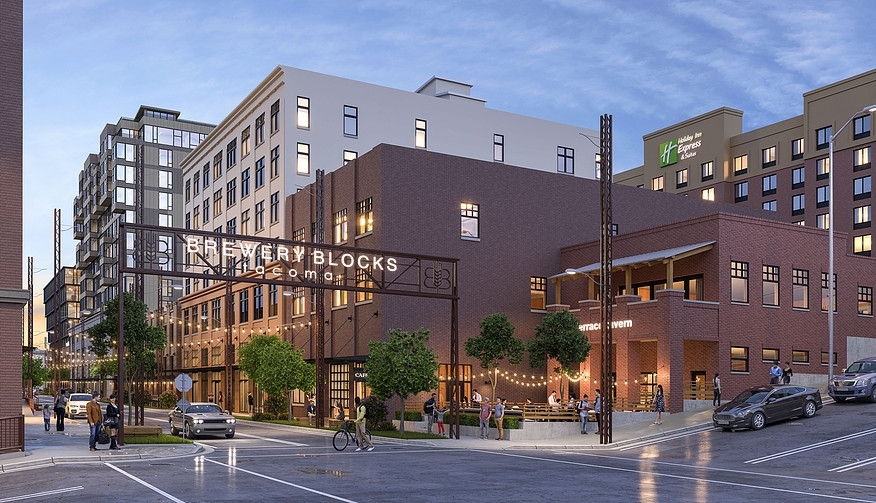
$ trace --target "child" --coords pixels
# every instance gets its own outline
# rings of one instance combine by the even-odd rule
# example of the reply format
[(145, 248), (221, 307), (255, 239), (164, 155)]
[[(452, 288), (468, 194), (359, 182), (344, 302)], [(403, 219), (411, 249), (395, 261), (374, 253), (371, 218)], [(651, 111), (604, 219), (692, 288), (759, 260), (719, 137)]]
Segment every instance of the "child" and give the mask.
[(446, 436), (445, 432), (444, 423), (444, 415), (447, 409), (436, 408), (438, 434)]
[(50, 424), (51, 420), (52, 408), (47, 405), (43, 405), (42, 410), (45, 430), (46, 432), (50, 431)]

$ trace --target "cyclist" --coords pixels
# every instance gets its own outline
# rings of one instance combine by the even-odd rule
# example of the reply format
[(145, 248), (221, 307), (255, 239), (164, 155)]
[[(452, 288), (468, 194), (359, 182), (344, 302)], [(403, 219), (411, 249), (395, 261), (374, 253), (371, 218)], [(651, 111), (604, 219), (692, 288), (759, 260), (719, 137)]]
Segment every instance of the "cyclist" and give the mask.
[(356, 438), (358, 446), (356, 451), (362, 451), (366, 444), (368, 444), (367, 451), (372, 451), (374, 447), (371, 441), (366, 434), (366, 409), (365, 405), (361, 403), (360, 397), (356, 396), (355, 398), (356, 412), (356, 419), (354, 420), (356, 429)]

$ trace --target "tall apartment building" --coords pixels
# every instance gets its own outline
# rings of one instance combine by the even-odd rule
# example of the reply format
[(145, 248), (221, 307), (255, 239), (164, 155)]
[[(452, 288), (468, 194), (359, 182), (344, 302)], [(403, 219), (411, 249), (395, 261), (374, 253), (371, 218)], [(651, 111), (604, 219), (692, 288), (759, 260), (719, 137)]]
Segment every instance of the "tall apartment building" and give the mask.
[[(742, 111), (728, 108), (720, 108), (644, 136), (644, 166), (615, 174), (616, 183), (757, 207), (776, 212), (783, 221), (825, 229), (832, 225), (836, 231), (848, 234), (848, 252), (869, 257), (872, 251), (871, 151), (876, 140), (871, 127), (873, 112), (868, 109), (876, 105), (876, 69), (809, 91), (803, 95), (804, 114), (746, 132), (742, 132)], [(829, 222), (829, 174), (832, 167), (834, 184), (834, 223)], [(829, 164), (829, 139), (834, 132), (846, 125), (834, 142), (834, 167)]]
[[(72, 387), (68, 375), (61, 376), (60, 365), (67, 358), (77, 353), (76, 349), (82, 342), (72, 341), (65, 334), (72, 334), (73, 327), (79, 323), (81, 315), (79, 306), (80, 298), (80, 270), (73, 267), (62, 267), (53, 277), (43, 290), (44, 308), (46, 323), (47, 342), (50, 349), (48, 355), (54, 369), (53, 383), (61, 388), (68, 389)], [(85, 365), (84, 360), (79, 366)]]
[[(84, 331), (99, 321), (104, 304), (118, 295), (118, 240), (123, 239), (123, 249), (134, 249), (134, 236), (119, 236), (119, 222), (127, 222), (166, 227), (183, 227), (182, 194), (183, 178), (181, 164), (186, 155), (201, 143), (213, 129), (213, 125), (180, 119), (178, 111), (142, 105), (133, 118), (120, 118), (116, 124), (106, 124), (99, 137), (99, 152), (88, 155), (79, 176), (79, 193), (73, 202), (74, 238), (78, 241), (76, 249), (76, 268), (80, 270), (80, 306), (83, 322), (64, 332), (55, 332), (53, 338), (72, 338), (63, 342), (64, 347), (71, 347), (69, 358), (76, 362), (71, 379), (81, 381), (89, 378)], [(158, 278), (146, 276), (144, 280), (144, 301), (152, 308), (157, 307), (159, 294)], [(170, 299), (174, 292), (169, 281), (162, 281), (164, 295)], [(158, 243), (159, 252), (173, 254), (173, 249)], [(125, 290), (132, 288), (133, 278), (126, 278)]]

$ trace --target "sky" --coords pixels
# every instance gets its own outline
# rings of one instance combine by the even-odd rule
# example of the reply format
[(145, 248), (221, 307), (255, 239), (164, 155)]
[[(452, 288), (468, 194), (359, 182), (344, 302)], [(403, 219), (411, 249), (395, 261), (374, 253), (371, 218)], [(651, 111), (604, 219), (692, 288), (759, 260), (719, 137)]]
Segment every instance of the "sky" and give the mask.
[(473, 84), (472, 96), (486, 100), (486, 107), (597, 130), (600, 114), (612, 114), (615, 173), (643, 164), (643, 135), (723, 106), (742, 110), (745, 131), (802, 114), (802, 93), (875, 68), (876, 41), (872, 27), (876, 6), (871, 0), (773, 1), (474, 0), (417, 2), (398, 0), (333, 1), (271, 0), (151, 0), (147, 2), (96, 0), (24, 0), (24, 289), (27, 285), (27, 257), (34, 257), (34, 331), (44, 330), (41, 292), (54, 272), (54, 208), (61, 208), (61, 266), (75, 266), (75, 242), (72, 236), (72, 206), (78, 191), (78, 176), (89, 153), (97, 153), (100, 133), (105, 125), (135, 115), (141, 104), (181, 111), (181, 119), (217, 124), (276, 67), (280, 64), (413, 92), (434, 75)]

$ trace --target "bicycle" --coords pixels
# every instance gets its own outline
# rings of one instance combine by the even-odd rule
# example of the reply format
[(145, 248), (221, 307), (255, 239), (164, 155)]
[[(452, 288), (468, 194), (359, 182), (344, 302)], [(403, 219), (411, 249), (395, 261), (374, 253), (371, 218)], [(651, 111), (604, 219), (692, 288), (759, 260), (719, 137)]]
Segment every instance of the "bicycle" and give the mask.
[[(343, 451), (349, 444), (358, 444), (356, 436), (356, 431), (354, 423), (351, 421), (346, 421), (342, 427), (334, 434), (332, 443), (334, 448), (338, 451)], [(365, 433), (369, 441), (371, 440), (372, 436), (370, 431), (366, 426)]]

